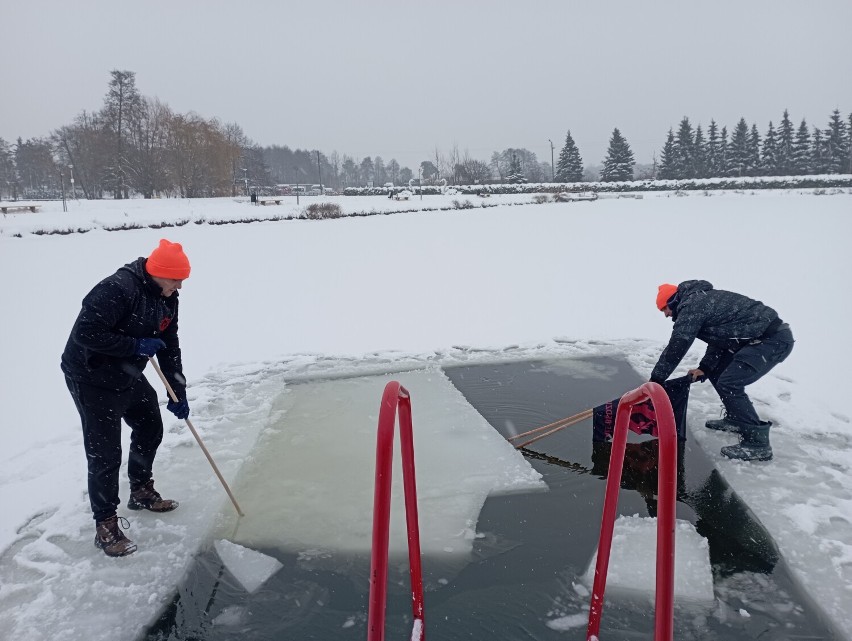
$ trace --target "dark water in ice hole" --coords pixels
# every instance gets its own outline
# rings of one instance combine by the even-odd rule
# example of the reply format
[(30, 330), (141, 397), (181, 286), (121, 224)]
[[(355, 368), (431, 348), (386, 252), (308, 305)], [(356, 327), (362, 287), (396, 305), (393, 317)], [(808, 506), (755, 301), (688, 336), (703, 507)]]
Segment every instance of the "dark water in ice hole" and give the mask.
[[(609, 452), (608, 445), (593, 447), (589, 420), (532, 444), (526, 458), (544, 476), (550, 491), (488, 498), (475, 529), (486, 536), (475, 541), (472, 561), (446, 581), (444, 569), (423, 555), (427, 638), (431, 640), (477, 639), (546, 641), (584, 639), (589, 596), (571, 587), (584, 573), (597, 544)], [(708, 539), (717, 601), (715, 607), (675, 606), (675, 639), (837, 639), (805, 594), (795, 584), (764, 529), (718, 474), (702, 450), (688, 441), (679, 457), (677, 518), (692, 522), (700, 534)], [(253, 640), (365, 639), (370, 557), (340, 556), (333, 570), (279, 550), (257, 550), (278, 558), (285, 566), (251, 596), (227, 573), (210, 546), (199, 557), (168, 608), (143, 637), (146, 641), (185, 640)], [(471, 404), (504, 436), (529, 430), (615, 398), (643, 382), (625, 361), (599, 358), (576, 361), (565, 369), (566, 361), (514, 363), (447, 368), (446, 374)], [(655, 516), (656, 441), (630, 437), (618, 502), (620, 515)], [(608, 592), (601, 625), (601, 639), (653, 639), (653, 605), (611, 596)], [(388, 593), (386, 639), (408, 639), (412, 627), (408, 569), (407, 560), (391, 565)], [(549, 628), (546, 622), (579, 615), (583, 624), (562, 630)], [(239, 609), (244, 612), (238, 624), (223, 625), (223, 619)], [(738, 614), (740, 607), (748, 611), (748, 618)]]

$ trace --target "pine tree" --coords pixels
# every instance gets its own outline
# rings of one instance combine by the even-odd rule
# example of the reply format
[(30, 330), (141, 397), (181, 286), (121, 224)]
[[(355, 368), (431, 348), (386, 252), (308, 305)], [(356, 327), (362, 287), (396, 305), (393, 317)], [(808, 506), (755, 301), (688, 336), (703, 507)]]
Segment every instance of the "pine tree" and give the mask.
[(675, 143), (673, 130), (670, 128), (667, 139), (662, 151), (659, 167), (657, 173), (657, 178), (663, 180), (671, 180), (676, 179), (674, 168), (675, 162)]
[(694, 176), (697, 178), (704, 178), (708, 177), (707, 157), (707, 147), (704, 138), (701, 126), (697, 124), (695, 132), (695, 136), (693, 148), (694, 160)]
[(822, 131), (818, 128), (814, 127), (812, 139), (811, 155), (810, 157), (811, 171), (818, 175), (827, 173), (827, 158), (826, 141), (823, 137)]
[(573, 182), (581, 182), (583, 178), (583, 165), (581, 156), (569, 130), (566, 136), (565, 143), (560, 154), (556, 169), (555, 181), (564, 183)]
[(130, 71), (112, 70), (107, 94), (104, 99), (104, 108), (103, 112), (107, 126), (115, 141), (109, 172), (112, 192), (114, 199), (129, 198), (129, 187), (127, 176), (129, 170), (128, 163), (128, 154), (125, 148), (128, 135), (138, 117), (141, 104), (141, 96), (135, 84), (135, 72)]
[(852, 113), (851, 111), (848, 118), (847, 129), (847, 152), (846, 163), (844, 173), (852, 174)]
[(826, 151), (825, 166), (827, 173), (837, 174), (842, 172), (849, 154), (847, 138), (846, 124), (841, 118), (839, 110), (835, 109), (830, 118), (828, 127), (825, 132), (826, 140), (825, 139)]
[(712, 118), (708, 130), (708, 139), (706, 147), (707, 151), (707, 177), (716, 177), (722, 175), (721, 169), (720, 144), (717, 125)]
[(694, 156), (694, 149), (693, 130), (688, 118), (684, 117), (680, 124), (678, 132), (675, 139), (675, 177), (679, 179), (686, 179), (695, 177)]
[(632, 150), (617, 128), (615, 128), (610, 139), (608, 151), (601, 174), (601, 181), (605, 182), (622, 181), (627, 181), (632, 179), (635, 162)]
[(508, 184), (519, 184), (526, 183), (527, 180), (523, 173), (520, 161), (517, 156), (518, 155), (513, 154), (509, 166), (509, 173), (507, 177)]
[(787, 110), (785, 109), (778, 131), (777, 158), (777, 175), (789, 176), (795, 173), (793, 156), (794, 136), (794, 129)]
[(749, 168), (749, 133), (748, 126), (744, 118), (741, 118), (736, 127), (732, 135), (728, 151), (729, 169), (730, 175), (739, 176), (746, 176)]
[(756, 124), (752, 124), (748, 145), (749, 167), (749, 175), (755, 176), (760, 174), (760, 167), (761, 163), (760, 154), (760, 148), (761, 144), (760, 137)]
[(723, 126), (720, 133), (718, 153), (718, 172), (717, 176), (726, 176), (731, 175), (731, 170), (729, 156), (729, 147), (727, 127)]
[(767, 133), (764, 139), (762, 151), (761, 166), (763, 175), (772, 176), (780, 175), (778, 172), (778, 145), (776, 133), (772, 122), (770, 121)]
[(811, 140), (808, 126), (805, 119), (803, 119), (798, 129), (793, 145), (791, 165), (791, 169), (794, 175), (807, 175), (813, 173), (811, 146)]

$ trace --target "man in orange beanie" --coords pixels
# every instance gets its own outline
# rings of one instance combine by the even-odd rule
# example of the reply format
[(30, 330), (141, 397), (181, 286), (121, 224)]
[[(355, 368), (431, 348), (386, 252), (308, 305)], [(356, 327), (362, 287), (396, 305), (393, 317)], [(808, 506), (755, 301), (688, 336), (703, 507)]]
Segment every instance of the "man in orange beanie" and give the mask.
[(182, 420), (189, 415), (178, 335), (178, 291), (190, 273), (190, 265), (181, 245), (163, 239), (147, 258), (141, 257), (119, 269), (96, 285), (85, 297), (61, 358), (61, 366), (69, 390), (81, 417), (88, 468), (88, 493), (96, 528), (95, 545), (109, 556), (125, 556), (136, 551), (136, 545), (126, 537), (119, 526), (119, 518), (126, 530), (127, 521), (116, 513), (119, 502), (119, 471), (122, 459), (121, 444), (121, 419), (131, 428), (128, 470), (131, 492), (127, 505), (129, 509), (168, 512), (178, 507), (177, 501), (163, 499), (153, 486), (152, 467), (163, 433), (163, 423), (156, 392), (142, 373), (150, 357), (157, 355), (160, 367), (179, 399), (177, 403), (169, 401), (167, 408)]
[(694, 380), (710, 380), (722, 400), (726, 414), (724, 418), (705, 422), (706, 428), (739, 433), (740, 444), (721, 448), (721, 453), (730, 458), (746, 460), (770, 460), (773, 454), (769, 441), (770, 422), (760, 420), (744, 388), (757, 381), (791, 353), (794, 341), (789, 325), (783, 322), (776, 311), (760, 302), (737, 293), (714, 289), (708, 281), (690, 280), (677, 285), (665, 284), (659, 286), (656, 301), (657, 308), (675, 323), (671, 337), (652, 372), (650, 381), (660, 383), (664, 382), (679, 364), (697, 337), (707, 343), (707, 349), (697, 368), (688, 371)]

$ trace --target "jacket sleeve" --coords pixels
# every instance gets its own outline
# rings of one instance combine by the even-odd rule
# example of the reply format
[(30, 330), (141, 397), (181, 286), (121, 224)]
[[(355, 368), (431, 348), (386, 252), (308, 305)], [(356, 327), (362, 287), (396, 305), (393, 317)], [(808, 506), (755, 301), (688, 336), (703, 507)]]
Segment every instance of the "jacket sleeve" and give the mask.
[(136, 340), (114, 330), (119, 322), (130, 310), (130, 302), (126, 293), (117, 283), (105, 282), (98, 285), (84, 298), (81, 310), (73, 331), (73, 340), (87, 350), (115, 357), (129, 357), (135, 354)]
[(662, 384), (672, 373), (679, 364), (692, 345), (702, 325), (702, 319), (688, 309), (683, 308), (680, 312), (676, 321), (668, 344), (662, 353), (652, 372), (650, 381)]
[(182, 371), (182, 360), (178, 334), (178, 314), (176, 305), (173, 318), (162, 335), (162, 340), (166, 343), (166, 347), (158, 352), (157, 359), (160, 367), (179, 400), (186, 398), (186, 381)]
[(661, 355), (651, 374), (650, 381), (661, 384), (666, 381), (688, 351), (694, 341), (679, 335), (673, 334), (668, 344)]

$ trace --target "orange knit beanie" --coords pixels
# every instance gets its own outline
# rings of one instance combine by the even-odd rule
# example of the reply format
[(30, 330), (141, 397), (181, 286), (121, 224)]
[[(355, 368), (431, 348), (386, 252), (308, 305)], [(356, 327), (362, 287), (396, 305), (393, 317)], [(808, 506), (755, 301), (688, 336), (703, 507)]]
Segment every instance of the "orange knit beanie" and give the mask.
[(677, 292), (677, 286), (672, 284), (661, 284), (658, 289), (658, 293), (656, 299), (657, 308), (661, 311), (667, 307), (668, 300)]
[(158, 247), (153, 250), (146, 262), (146, 271), (151, 275), (156, 277), (177, 280), (182, 280), (188, 278), (190, 274), (190, 263), (182, 248), (181, 244), (171, 242), (165, 239), (161, 239)]

